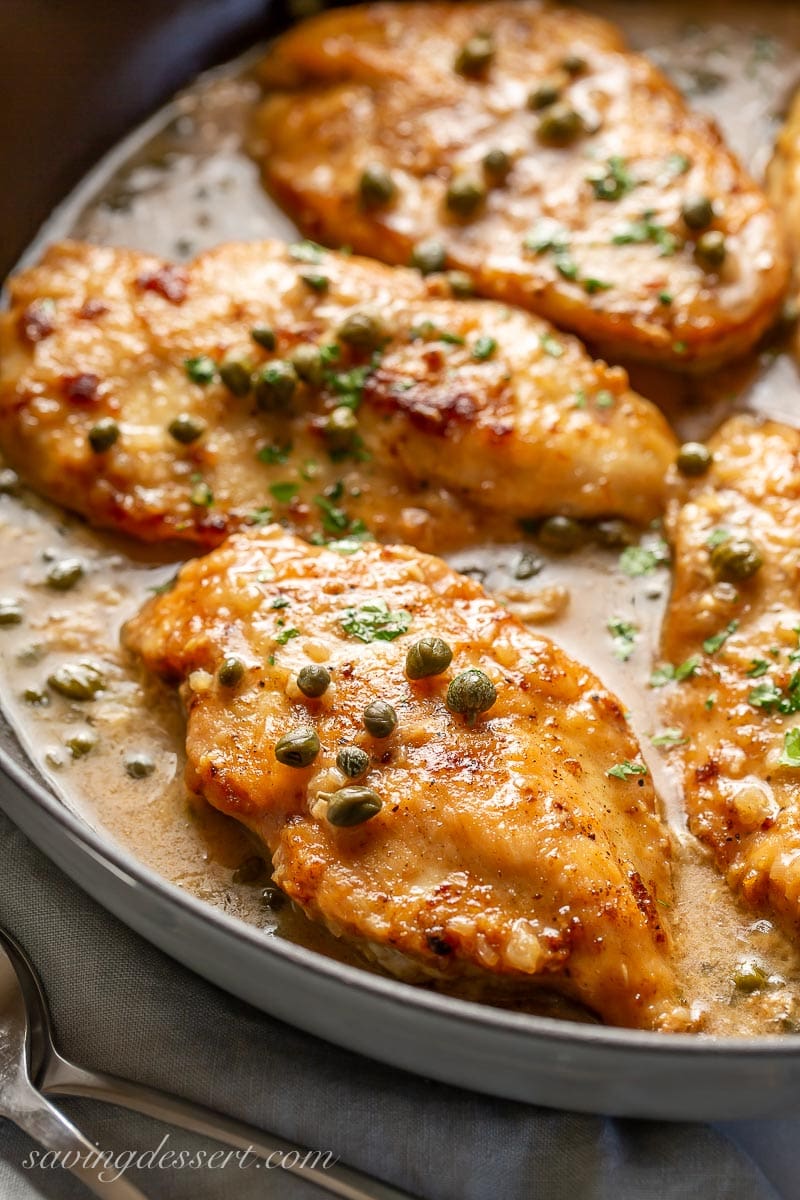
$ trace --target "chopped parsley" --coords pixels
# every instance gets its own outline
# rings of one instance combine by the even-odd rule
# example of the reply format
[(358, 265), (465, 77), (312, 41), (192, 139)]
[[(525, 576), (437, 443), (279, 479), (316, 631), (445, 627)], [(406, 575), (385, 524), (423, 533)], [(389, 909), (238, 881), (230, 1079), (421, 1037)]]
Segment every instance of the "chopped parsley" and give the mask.
[(454, 345), (463, 345), (465, 341), (464, 337), (460, 335), (447, 330), (442, 330), (429, 320), (425, 320), (418, 325), (412, 327), (409, 333), (409, 341), (438, 341)]
[(703, 643), (704, 652), (710, 655), (716, 654), (722, 647), (727, 640), (738, 628), (739, 622), (733, 619), (722, 631), (705, 639)]
[(299, 488), (296, 483), (289, 481), (280, 481), (270, 485), (269, 490), (273, 497), (278, 503), (287, 504), (291, 502), (298, 494)]
[(365, 643), (376, 641), (392, 641), (407, 631), (411, 622), (411, 614), (404, 610), (391, 611), (384, 601), (375, 601), (363, 605), (357, 609), (351, 607), (346, 609), (342, 621), (342, 627), (345, 632)]
[(730, 539), (730, 532), (726, 529), (720, 527), (713, 530), (708, 537), (705, 544), (708, 549), (713, 549)]
[(680, 244), (676, 235), (653, 219), (654, 215), (653, 211), (647, 211), (641, 219), (622, 225), (611, 239), (613, 244), (620, 245), (652, 243), (658, 246), (663, 257), (673, 256)]
[(783, 748), (781, 755), (778, 761), (780, 765), (796, 768), (800, 766), (800, 728), (796, 727), (785, 732)]
[(787, 714), (800, 711), (800, 671), (793, 673), (786, 688), (782, 690), (771, 678), (755, 686), (748, 695), (748, 702), (754, 707), (763, 709), (768, 712), (776, 712)]
[(607, 389), (600, 389), (595, 396), (595, 403), (598, 408), (604, 409), (613, 407), (615, 398), (612, 392)]
[(271, 465), (281, 465), (286, 463), (292, 450), (292, 443), (287, 443), (281, 447), (275, 444), (268, 444), (261, 447), (257, 453), (257, 457), (258, 461)]
[(688, 743), (688, 739), (683, 735), (681, 730), (676, 728), (666, 728), (657, 734), (653, 735), (650, 740), (654, 747), (667, 749)]
[(681, 682), (694, 676), (697, 672), (701, 664), (701, 659), (699, 655), (693, 655), (677, 666), (669, 663), (663, 664), (654, 670), (650, 678), (650, 686), (655, 688), (664, 686), (670, 682)]
[(248, 514), (247, 520), (250, 525), (259, 526), (268, 524), (272, 521), (273, 513), (271, 507), (264, 505)]
[(564, 352), (564, 347), (558, 340), (548, 333), (540, 336), (540, 344), (543, 351), (550, 356), (554, 358), (560, 358)]
[(670, 306), (673, 302), (673, 297), (671, 293), (665, 291), (661, 291), (658, 296), (659, 303), (665, 306)]
[(281, 594), (274, 597), (270, 605), (271, 609), (279, 610), (288, 607), (290, 603), (289, 598)]
[(770, 667), (769, 661), (762, 659), (752, 659), (750, 668), (746, 672), (747, 677), (752, 678), (758, 678), (766, 674)]
[(476, 340), (472, 348), (472, 358), (478, 361), (485, 361), (493, 356), (497, 348), (496, 340), (492, 337), (487, 335), (481, 335)]
[(606, 772), (606, 776), (625, 780), (635, 776), (643, 776), (647, 774), (647, 768), (643, 763), (624, 760), (622, 762), (615, 765)]
[(370, 363), (337, 372), (332, 370), (325, 371), (325, 380), (328, 387), (336, 396), (338, 405), (357, 410), (363, 398), (363, 390), (367, 379), (377, 365), (378, 356), (374, 355)]
[(187, 376), (192, 382), (204, 386), (213, 382), (217, 373), (217, 366), (213, 359), (206, 355), (202, 355), (184, 360), (184, 365)]
[(315, 264), (322, 262), (326, 254), (325, 248), (309, 239), (289, 245), (289, 255), (293, 260), (306, 263)]
[(607, 629), (611, 633), (613, 640), (614, 655), (619, 661), (626, 662), (634, 652), (637, 632), (637, 627), (633, 624), (620, 619), (613, 618), (607, 622)]
[(587, 180), (592, 187), (596, 199), (607, 201), (616, 201), (628, 194), (637, 186), (637, 180), (632, 176), (627, 168), (626, 160), (619, 156), (611, 156), (603, 168), (589, 176)]
[(190, 494), (190, 500), (192, 504), (198, 507), (212, 507), (214, 500), (213, 493), (209, 485), (199, 476), (192, 476), (192, 488)]
[(582, 281), (582, 285), (585, 291), (588, 295), (592, 295), (598, 292), (612, 289), (615, 284), (592, 277), (585, 277)]
[(291, 640), (300, 636), (300, 631), (292, 627), (281, 630), (281, 632), (276, 635), (276, 643), (280, 645), (286, 645)]
[(632, 578), (650, 575), (659, 567), (665, 565), (669, 560), (668, 546), (662, 541), (653, 546), (637, 545), (625, 547), (620, 556), (619, 567), (622, 572)]
[(319, 294), (323, 294), (328, 291), (330, 283), (329, 278), (325, 275), (314, 273), (300, 274), (300, 279), (310, 290)]
[(667, 157), (664, 164), (665, 170), (673, 177), (679, 176), (686, 173), (689, 169), (691, 165), (691, 161), (684, 153), (673, 153)]

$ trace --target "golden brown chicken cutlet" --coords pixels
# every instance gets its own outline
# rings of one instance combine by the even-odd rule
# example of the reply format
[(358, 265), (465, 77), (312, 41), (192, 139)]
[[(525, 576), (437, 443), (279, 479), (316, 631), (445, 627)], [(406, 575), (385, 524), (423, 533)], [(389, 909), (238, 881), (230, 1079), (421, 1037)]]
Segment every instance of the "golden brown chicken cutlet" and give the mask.
[[(612, 514), (645, 523), (663, 508), (665, 473), (675, 454), (675, 440), (659, 410), (630, 390), (625, 372), (590, 359), (576, 341), (531, 315), (490, 302), (443, 299), (418, 274), (302, 244), (263, 243), (227, 244), (181, 268), (136, 252), (70, 242), (50, 249), (41, 263), (11, 280), (11, 309), (0, 318), (0, 444), (10, 460), (41, 493), (87, 516), (93, 523), (150, 541), (175, 538), (213, 546), (235, 527), (266, 520), (271, 509), (309, 536), (322, 520), (327, 534), (361, 533), (381, 517), (368, 481), (388, 474), (397, 480), (401, 499), (420, 487), (447, 490), (476, 511), (521, 519), (556, 512), (589, 519)], [(353, 520), (341, 518), (338, 497), (319, 497), (319, 459), (355, 479), (348, 502)]]
[(426, 271), (454, 268), (468, 273), (479, 293), (525, 307), (576, 333), (613, 359), (642, 359), (683, 370), (706, 368), (746, 353), (774, 318), (787, 282), (787, 261), (777, 220), (764, 195), (725, 145), (713, 121), (690, 110), (674, 86), (645, 58), (629, 51), (616, 27), (593, 15), (528, 0), (493, 3), (388, 3), (336, 9), (299, 24), (274, 43), (260, 69), (268, 95), (258, 114), (253, 144), (268, 188), (309, 236), (396, 263), (415, 262)]
[(277, 883), (306, 913), (401, 975), (532, 981), (580, 1002), (613, 1024), (675, 1028), (683, 1022), (664, 917), (671, 898), (669, 843), (655, 807), (655, 794), (619, 704), (588, 671), (547, 640), (533, 635), (469, 580), (413, 548), (370, 545), (350, 556), (308, 545), (277, 527), (236, 533), (217, 550), (184, 566), (172, 591), (153, 598), (125, 629), (125, 642), (150, 671), (180, 685), (187, 716), (188, 781), (216, 807), (247, 825), (270, 849)]
[(800, 926), (800, 431), (778, 423), (739, 415), (729, 420), (710, 442), (714, 462), (703, 478), (678, 482), (668, 524), (675, 560), (674, 588), (661, 646), (667, 666), (659, 669), (657, 683), (672, 675), (666, 702), (670, 721), (687, 739), (680, 751), (689, 826), (711, 849), (732, 887), (752, 904), (770, 906), (796, 929)]

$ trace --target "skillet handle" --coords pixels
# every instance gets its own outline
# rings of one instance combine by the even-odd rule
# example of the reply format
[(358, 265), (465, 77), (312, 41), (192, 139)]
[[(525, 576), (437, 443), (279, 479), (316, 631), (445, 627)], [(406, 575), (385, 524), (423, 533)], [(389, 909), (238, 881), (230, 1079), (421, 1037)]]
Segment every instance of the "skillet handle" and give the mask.
[(279, 1163), (281, 1155), (295, 1150), (299, 1156), (296, 1164), (287, 1164), (281, 1168), (343, 1200), (417, 1200), (410, 1195), (354, 1169), (338, 1164), (327, 1168), (302, 1164), (313, 1160), (316, 1153), (296, 1144), (278, 1139), (258, 1128), (181, 1098), (148, 1086), (100, 1072), (89, 1071), (69, 1062), (56, 1053), (48, 1062), (40, 1087), (44, 1093), (89, 1097), (126, 1108), (205, 1136), (250, 1153), (268, 1162)]

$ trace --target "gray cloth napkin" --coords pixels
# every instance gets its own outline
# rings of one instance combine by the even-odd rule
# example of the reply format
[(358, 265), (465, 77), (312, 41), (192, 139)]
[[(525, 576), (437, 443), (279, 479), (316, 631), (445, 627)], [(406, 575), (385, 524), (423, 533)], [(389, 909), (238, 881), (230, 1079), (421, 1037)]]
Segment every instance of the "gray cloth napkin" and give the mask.
[[(60, 1050), (83, 1065), (108, 1070), (176, 1092), (315, 1149), (334, 1151), (341, 1159), (428, 1200), (774, 1200), (800, 1196), (800, 1120), (717, 1126), (618, 1120), (553, 1111), (487, 1098), (387, 1068), (311, 1037), (266, 1016), (190, 973), (134, 934), (75, 887), (0, 813), (4, 866), (0, 897), (0, 922), (22, 941), (42, 974), (51, 1004)], [(232, 1162), (226, 1169), (131, 1169), (127, 1176), (154, 1200), (318, 1200), (324, 1193), (280, 1170), (243, 1169)], [(154, 1150), (168, 1133), (170, 1150), (215, 1150), (217, 1145), (96, 1101), (57, 1101), (92, 1140), (115, 1153)], [(80, 1200), (89, 1193), (64, 1171), (24, 1167), (34, 1144), (7, 1122), (0, 1121), (0, 1200)]]

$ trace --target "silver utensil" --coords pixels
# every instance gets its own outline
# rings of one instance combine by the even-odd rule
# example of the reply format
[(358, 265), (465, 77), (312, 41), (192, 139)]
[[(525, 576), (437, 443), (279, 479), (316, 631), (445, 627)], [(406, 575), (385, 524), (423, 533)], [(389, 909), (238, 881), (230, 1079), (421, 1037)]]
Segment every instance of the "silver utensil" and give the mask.
[[(249, 1151), (263, 1159), (297, 1150), (298, 1164), (281, 1167), (343, 1200), (415, 1200), (406, 1193), (341, 1164), (322, 1169), (303, 1165), (302, 1159), (310, 1153), (304, 1147), (272, 1137), (262, 1130), (160, 1090), (102, 1072), (86, 1070), (61, 1056), (54, 1043), (49, 1008), (40, 978), (25, 951), (8, 932), (0, 929), (0, 1040), (11, 1025), (17, 1042), (26, 1042), (30, 1076), (41, 1093), (88, 1097), (114, 1104), (206, 1136), (236, 1148)], [(142, 1195), (136, 1190), (114, 1193), (107, 1186), (100, 1194), (112, 1200), (135, 1200)], [(0, 1075), (0, 1090), (6, 1091)], [(42, 1096), (42, 1103), (50, 1107)]]
[(97, 1148), (54, 1106), (35, 1087), (31, 1077), (29, 1048), (32, 1040), (32, 1031), (25, 998), (13, 962), (4, 954), (0, 954), (0, 1115), (9, 1119), (47, 1149), (65, 1154), (65, 1166), (81, 1179), (92, 1192), (109, 1200), (146, 1200), (142, 1193), (123, 1178), (102, 1178), (104, 1165)]

